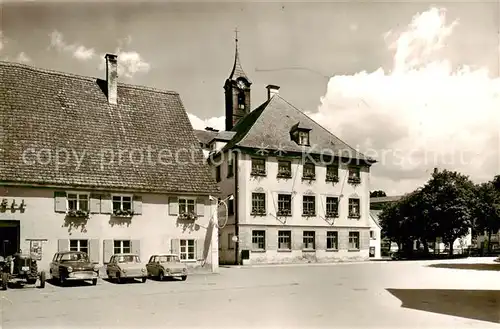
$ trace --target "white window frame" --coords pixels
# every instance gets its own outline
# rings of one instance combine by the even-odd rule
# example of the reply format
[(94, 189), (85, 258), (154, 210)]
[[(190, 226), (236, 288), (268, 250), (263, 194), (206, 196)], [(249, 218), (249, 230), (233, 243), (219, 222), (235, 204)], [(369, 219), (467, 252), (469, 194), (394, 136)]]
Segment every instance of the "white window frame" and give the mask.
[(187, 207), (187, 201), (192, 200), (194, 203), (193, 210), (193, 214), (197, 215), (197, 198), (195, 197), (191, 197), (179, 196), (178, 199), (178, 211), (179, 215), (182, 214), (181, 209), (181, 200), (186, 200), (186, 210), (188, 210)]
[(310, 136), (309, 131), (299, 130), (298, 133), (298, 139), (299, 145), (303, 145), (305, 146), (309, 145), (310, 141), (309, 140)]
[(133, 211), (133, 195), (131, 194), (113, 194), (111, 195), (112, 207), (113, 212), (114, 210), (114, 197), (119, 197), (121, 198), (120, 205), (120, 210), (124, 211), (123, 210), (123, 197), (130, 197), (131, 201), (131, 209), (129, 210)]
[[(114, 239), (113, 242), (113, 254), (117, 254), (130, 253), (132, 252), (132, 241), (129, 239)], [(129, 242), (129, 247), (130, 251), (128, 252), (124, 252), (124, 243), (125, 241)], [(116, 242), (118, 241), (120, 242), (120, 246), (119, 247), (115, 247), (115, 242)], [(120, 252), (116, 253), (115, 250), (117, 248), (121, 249), (120, 250)]]
[[(179, 239), (179, 255), (181, 262), (191, 262), (196, 261), (196, 239)], [(189, 253), (190, 255), (189, 248), (189, 241), (193, 241), (193, 247), (192, 258), (189, 258)], [(185, 241), (187, 245), (183, 246), (183, 245), (183, 241)], [(185, 259), (183, 259), (183, 254), (185, 257)], [(183, 248), (185, 248), (184, 252)]]
[(77, 200), (77, 209), (73, 209), (76, 210), (80, 210), (80, 196), (82, 195), (86, 195), (87, 197), (87, 209), (83, 210), (86, 211), (90, 211), (90, 194), (89, 192), (71, 191), (66, 191), (66, 210), (68, 211), (70, 210), (69, 205), (69, 200), (70, 200), (68, 196), (71, 194), (75, 194), (77, 197), (76, 202)]
[[(85, 248), (87, 250), (83, 252), (87, 252), (85, 253), (89, 254), (90, 245), (89, 244), (89, 239), (69, 239), (68, 241), (69, 247), (69, 251), (75, 251), (82, 252), (82, 248), (81, 243), (82, 241), (86, 241), (87, 245)], [(77, 245), (76, 250), (72, 250), (71, 245), (71, 241), (76, 241), (77, 243)]]

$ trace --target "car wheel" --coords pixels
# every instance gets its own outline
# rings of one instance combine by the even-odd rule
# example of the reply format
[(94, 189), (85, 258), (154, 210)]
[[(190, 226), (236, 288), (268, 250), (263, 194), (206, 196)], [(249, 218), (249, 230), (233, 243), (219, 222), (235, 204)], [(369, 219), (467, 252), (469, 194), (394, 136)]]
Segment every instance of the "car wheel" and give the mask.
[(119, 273), (116, 273), (116, 282), (120, 284), (121, 282), (122, 284), (122, 280)]
[(181, 280), (184, 281), (186, 281), (187, 277), (187, 275), (183, 275), (185, 276), (181, 276)]
[(40, 274), (40, 284), (39, 288), (45, 288), (46, 274), (43, 270)]
[(146, 276), (145, 278), (144, 276), (141, 281), (143, 282), (141, 283), (145, 283), (147, 280)]
[(66, 280), (63, 274), (61, 274), (63, 273), (59, 274), (59, 282), (60, 286), (64, 286), (66, 284)]
[(95, 285), (93, 286), (97, 285), (97, 279), (92, 279), (92, 285)]
[(159, 274), (158, 278), (160, 282), (161, 281), (164, 281), (164, 275), (163, 271), (160, 271)]

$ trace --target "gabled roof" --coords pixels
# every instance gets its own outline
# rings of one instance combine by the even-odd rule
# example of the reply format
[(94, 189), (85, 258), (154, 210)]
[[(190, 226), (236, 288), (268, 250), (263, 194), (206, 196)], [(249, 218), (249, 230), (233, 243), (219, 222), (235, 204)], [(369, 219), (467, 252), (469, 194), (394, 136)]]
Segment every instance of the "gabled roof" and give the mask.
[[(271, 150), (294, 153), (308, 152), (311, 154), (325, 154), (352, 159), (358, 159), (373, 163), (375, 161), (358, 152), (284, 99), (278, 93), (269, 100), (264, 103), (241, 120), (232, 130), (236, 132), (234, 138), (223, 148), (226, 149), (238, 147), (246, 148)], [(291, 128), (298, 124), (311, 129), (309, 139), (311, 147), (304, 147), (295, 143), (291, 138), (290, 134)]]
[(232, 131), (218, 131), (198, 130), (194, 130), (194, 132), (199, 141), (204, 144), (207, 144), (214, 140), (224, 141), (228, 141), (232, 139), (236, 133)]
[[(116, 190), (128, 190), (140, 192), (214, 194), (219, 190), (211, 174), (178, 93), (118, 83), (118, 105), (110, 105), (105, 94), (106, 82), (98, 79), (51, 71), (14, 63), (0, 62), (0, 184), (19, 184)], [(54, 158), (57, 151), (62, 158), (58, 165)], [(120, 151), (122, 155), (122, 163), (118, 162)], [(35, 152), (43, 157), (37, 160)], [(49, 153), (53, 158), (46, 162)], [(64, 162), (66, 153), (69, 161)], [(77, 160), (75, 153), (81, 160)]]

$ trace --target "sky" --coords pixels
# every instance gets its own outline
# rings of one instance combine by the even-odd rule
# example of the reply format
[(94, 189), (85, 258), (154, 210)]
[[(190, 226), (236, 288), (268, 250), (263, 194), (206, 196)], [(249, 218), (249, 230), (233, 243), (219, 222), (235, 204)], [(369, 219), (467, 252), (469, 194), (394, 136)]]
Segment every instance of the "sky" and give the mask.
[(500, 62), (499, 49), (500, 6), (497, 1), (447, 1), (440, 3), (408, 1), (236, 2), (109, 1), (98, 3), (91, 1), (4, 1), (0, 18), (0, 59), (20, 62), (47, 69), (104, 78), (104, 53), (116, 53), (119, 57), (119, 81), (178, 91), (195, 129), (202, 129), (207, 126), (224, 129), (224, 82), (231, 72), (234, 56), (234, 29), (238, 29), (240, 59), (244, 70), (252, 81), (252, 109), (266, 100), (266, 84), (280, 85), (280, 95), (350, 145), (379, 161), (371, 169), (371, 190), (381, 189), (390, 195), (409, 192), (425, 183), (434, 168), (457, 170), (468, 175), (476, 182), (488, 180), (500, 172)]

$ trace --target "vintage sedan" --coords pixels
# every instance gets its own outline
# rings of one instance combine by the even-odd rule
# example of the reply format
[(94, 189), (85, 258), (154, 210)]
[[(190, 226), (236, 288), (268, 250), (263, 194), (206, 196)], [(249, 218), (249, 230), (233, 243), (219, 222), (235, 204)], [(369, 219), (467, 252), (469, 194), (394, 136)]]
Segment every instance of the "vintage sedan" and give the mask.
[(107, 275), (110, 280), (115, 280), (119, 283), (123, 282), (126, 279), (140, 279), (144, 283), (147, 279), (147, 273), (145, 264), (141, 262), (140, 257), (136, 254), (126, 253), (128, 254), (116, 254), (112, 256), (109, 262), (106, 267), (106, 271)]
[(64, 251), (62, 252), (57, 252), (54, 256), (52, 261), (50, 264), (50, 274), (53, 279), (57, 279), (60, 285), (64, 285), (68, 281), (91, 281), (93, 285), (97, 285), (97, 280), (99, 276), (99, 271), (98, 264), (90, 262), (87, 253), (76, 251)]
[(149, 260), (148, 264), (146, 265), (147, 269), (148, 276), (157, 278), (162, 281), (166, 278), (180, 277), (182, 281), (186, 281), (188, 273), (186, 265), (182, 262), (180, 260), (178, 255), (170, 254), (163, 254), (161, 255), (152, 255)]

